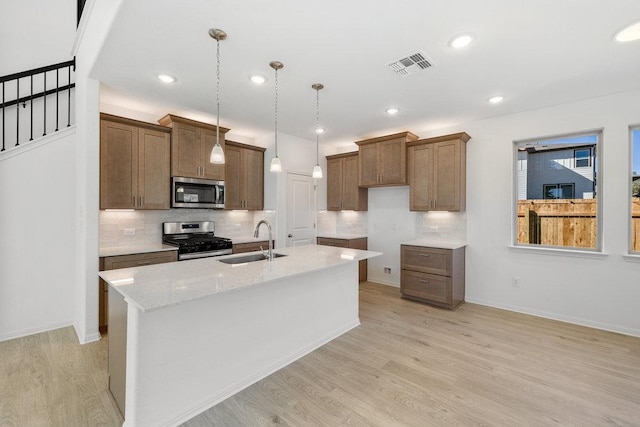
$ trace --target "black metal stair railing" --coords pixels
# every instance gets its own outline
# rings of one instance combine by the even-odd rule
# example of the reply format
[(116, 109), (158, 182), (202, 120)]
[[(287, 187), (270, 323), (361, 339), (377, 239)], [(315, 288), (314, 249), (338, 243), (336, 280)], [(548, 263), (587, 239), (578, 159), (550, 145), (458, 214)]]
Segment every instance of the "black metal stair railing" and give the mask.
[[(75, 83), (72, 79), (72, 73), (75, 69), (75, 58), (72, 60), (9, 75), (0, 78), (2, 97), (0, 105), (1, 115), (2, 138), (0, 152), (4, 151), (8, 148), (6, 138), (8, 131), (6, 124), (6, 115), (15, 115), (15, 147), (20, 145), (21, 129), (21, 118), (20, 109), (29, 108), (28, 121), (29, 142), (34, 139), (34, 111), (38, 114), (37, 120), (42, 119), (42, 136), (46, 136), (52, 124), (47, 122), (47, 99), (55, 97), (55, 129), (49, 131), (55, 132), (60, 130), (61, 110), (61, 99), (66, 113), (66, 127), (71, 126), (72, 116), (71, 108), (72, 102), (72, 91), (75, 87)], [(34, 101), (39, 102), (41, 98), (42, 108), (34, 107)], [(34, 94), (34, 82), (37, 87)], [(55, 78), (55, 85), (50, 79)], [(25, 82), (29, 89), (24, 89)], [(21, 92), (21, 81), (24, 87)], [(49, 84), (47, 81), (49, 75)]]

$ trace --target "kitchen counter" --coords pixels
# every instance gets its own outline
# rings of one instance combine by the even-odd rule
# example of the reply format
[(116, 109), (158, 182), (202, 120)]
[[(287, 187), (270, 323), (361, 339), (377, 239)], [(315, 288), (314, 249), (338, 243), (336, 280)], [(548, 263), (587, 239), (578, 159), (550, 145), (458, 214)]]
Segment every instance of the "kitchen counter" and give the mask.
[[(109, 388), (124, 417), (124, 426), (178, 425), (359, 325), (358, 261), (377, 256), (379, 252), (324, 246), (309, 245), (280, 249), (275, 252), (288, 255), (273, 260), (231, 265), (219, 262), (223, 257), (201, 259), (99, 272), (100, 276), (109, 283)], [(239, 254), (223, 258), (247, 256)]]
[(165, 251), (179, 250), (176, 246), (166, 245), (162, 243), (150, 243), (147, 244), (131, 246), (115, 247), (99, 247), (99, 257), (105, 257), (126, 255), (146, 253)]
[(415, 240), (401, 242), (401, 245), (425, 247), (444, 249), (449, 249), (453, 250), (467, 246), (467, 242), (453, 241), (440, 240), (422, 239), (417, 239)]
[(126, 298), (126, 302), (144, 312), (154, 310), (192, 300), (232, 291), (247, 287), (307, 273), (330, 268), (353, 261), (357, 261), (377, 256), (382, 254), (378, 252), (323, 246), (310, 245), (297, 247), (279, 249), (275, 252), (289, 256), (276, 258), (272, 262), (262, 261), (234, 265), (218, 262), (222, 259), (247, 255), (243, 254), (198, 259), (177, 263), (162, 264), (99, 272), (100, 277)]

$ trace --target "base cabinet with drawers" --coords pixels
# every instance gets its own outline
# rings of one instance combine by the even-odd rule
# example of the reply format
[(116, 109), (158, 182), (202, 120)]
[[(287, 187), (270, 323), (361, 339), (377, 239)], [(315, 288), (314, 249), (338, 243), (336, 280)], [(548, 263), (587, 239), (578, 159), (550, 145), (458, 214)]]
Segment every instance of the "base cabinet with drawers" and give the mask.
[[(367, 238), (337, 238), (317, 237), (317, 244), (322, 245), (354, 249), (367, 250)], [(359, 282), (367, 281), (367, 271), (368, 265), (367, 260), (361, 260), (359, 263)]]
[(401, 245), (401, 292), (403, 297), (436, 306), (455, 310), (464, 300), (465, 290), (465, 246), (449, 249), (423, 246)]
[[(163, 263), (174, 262), (178, 260), (177, 250), (163, 251), (103, 257), (99, 257), (99, 270), (102, 271)], [(100, 332), (106, 332), (108, 324), (108, 284), (99, 278), (99, 328)]]

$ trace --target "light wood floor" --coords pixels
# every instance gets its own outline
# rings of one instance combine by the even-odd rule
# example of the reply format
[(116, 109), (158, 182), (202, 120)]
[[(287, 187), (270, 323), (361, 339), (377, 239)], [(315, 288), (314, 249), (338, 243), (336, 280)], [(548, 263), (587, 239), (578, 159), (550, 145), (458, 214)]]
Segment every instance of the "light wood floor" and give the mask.
[[(265, 426), (269, 425), (312, 426), (365, 425), (388, 426), (471, 425), (521, 426), (562, 425), (589, 426), (612, 425), (640, 426), (640, 339), (465, 303), (455, 313), (400, 299), (398, 289), (364, 282), (360, 295), (360, 317), (362, 325), (184, 424), (185, 427), (214, 426)], [(76, 344), (73, 331), (67, 328), (0, 344), (0, 425), (53, 425), (60, 426), (119, 425), (121, 421), (106, 390), (106, 341), (80, 346)]]

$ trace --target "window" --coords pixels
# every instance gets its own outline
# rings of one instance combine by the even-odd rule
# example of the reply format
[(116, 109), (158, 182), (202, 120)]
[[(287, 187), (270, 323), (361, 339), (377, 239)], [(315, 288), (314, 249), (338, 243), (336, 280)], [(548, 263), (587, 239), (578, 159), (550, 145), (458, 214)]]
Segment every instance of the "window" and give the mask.
[(640, 253), (640, 127), (631, 128), (631, 156), (632, 160), (631, 167), (631, 203), (630, 252)]
[(543, 189), (544, 199), (574, 199), (574, 184), (545, 184)]
[(597, 200), (598, 190), (598, 148), (601, 138), (600, 132), (592, 132), (555, 137), (517, 141), (514, 145), (515, 192), (514, 196), (516, 217), (514, 235), (514, 244), (518, 246), (534, 246), (556, 248), (568, 248), (586, 250), (600, 250), (601, 208)]
[(575, 167), (586, 167), (590, 166), (591, 150), (589, 149), (579, 149), (574, 151), (575, 163)]

